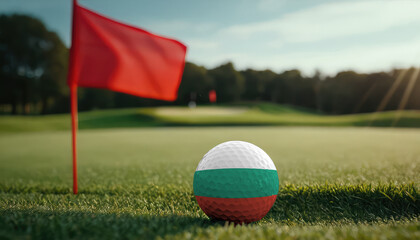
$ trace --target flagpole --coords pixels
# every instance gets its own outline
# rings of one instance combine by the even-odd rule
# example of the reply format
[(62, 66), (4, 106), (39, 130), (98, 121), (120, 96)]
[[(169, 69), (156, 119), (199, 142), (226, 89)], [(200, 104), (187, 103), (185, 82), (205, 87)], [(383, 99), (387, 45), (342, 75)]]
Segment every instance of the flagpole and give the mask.
[(78, 193), (77, 170), (77, 138), (78, 120), (77, 99), (77, 85), (72, 85), (70, 88), (71, 111), (72, 131), (72, 145), (73, 167), (73, 193), (76, 194)]
[(73, 193), (76, 194), (78, 193), (77, 169), (77, 140), (78, 120), (78, 116), (77, 87), (76, 80), (74, 74), (74, 70), (72, 64), (76, 58), (75, 53), (76, 44), (75, 37), (76, 39), (75, 32), (75, 12), (77, 5), (77, 0), (73, 0), (72, 35), (72, 45), (70, 51), (70, 63), (71, 61), (68, 78), (69, 82), (70, 91), (71, 113), (72, 135), (72, 150), (73, 182)]

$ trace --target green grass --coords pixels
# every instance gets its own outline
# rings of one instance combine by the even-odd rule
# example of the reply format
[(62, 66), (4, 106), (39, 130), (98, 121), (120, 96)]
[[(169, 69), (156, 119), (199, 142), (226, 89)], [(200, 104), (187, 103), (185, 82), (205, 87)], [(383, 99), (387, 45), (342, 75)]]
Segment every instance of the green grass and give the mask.
[[(83, 130), (79, 131), (79, 173), (80, 195), (71, 194), (71, 166), (70, 131), (54, 131), (22, 132), (22, 128), (0, 134), (0, 238), (73, 239), (113, 239), (117, 238), (144, 239), (156, 238), (177, 239), (197, 238), (204, 239), (420, 239), (420, 129), (398, 128), (276, 127), (158, 127), (152, 128), (99, 129)], [(263, 220), (249, 225), (235, 226), (209, 220), (197, 205), (192, 189), (192, 182), (195, 169), (202, 156), (215, 145), (227, 140), (242, 140), (251, 142), (261, 147), (271, 156), (278, 170), (280, 185), (277, 201), (272, 209)], [(84, 116), (103, 115), (98, 111)]]
[[(104, 110), (100, 110), (89, 112), (83, 112), (79, 113), (79, 125), (80, 129), (125, 128), (145, 127), (168, 126), (347, 126), (398, 127), (416, 128), (420, 127), (420, 111), (402, 111), (399, 120), (394, 123), (397, 115), (395, 111), (375, 113), (344, 115), (325, 115), (298, 108), (264, 103), (266, 104), (244, 104), (232, 106), (202, 106), (195, 109), (190, 109), (186, 107), (170, 107)], [(70, 117), (67, 113), (58, 115), (38, 116), (0, 116), (0, 132), (14, 132), (19, 131), (23, 132), (34, 131), (59, 130), (70, 130)]]

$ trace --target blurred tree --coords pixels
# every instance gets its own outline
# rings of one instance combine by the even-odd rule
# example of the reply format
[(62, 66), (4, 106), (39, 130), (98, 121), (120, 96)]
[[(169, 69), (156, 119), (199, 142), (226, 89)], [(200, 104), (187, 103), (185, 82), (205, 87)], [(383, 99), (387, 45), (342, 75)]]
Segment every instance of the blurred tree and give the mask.
[(244, 79), (244, 91), (241, 98), (245, 100), (251, 101), (270, 100), (270, 93), (267, 94), (268, 87), (273, 80), (276, 76), (276, 74), (270, 70), (258, 71), (252, 69), (248, 69), (240, 72)]
[(366, 86), (364, 83), (366, 80), (366, 75), (357, 73), (352, 71), (348, 71), (344, 72), (340, 72), (334, 77), (330, 77), (321, 83), (319, 95), (321, 104), (321, 111), (328, 113), (337, 114), (348, 114), (353, 112), (363, 95), (366, 91)]
[[(397, 90), (394, 97), (391, 101), (391, 108), (397, 109), (400, 102), (406, 89), (408, 86), (410, 78), (412, 78), (414, 74), (415, 70), (414, 68), (410, 68), (405, 76), (401, 85)], [(413, 81), (415, 81), (412, 89), (409, 95), (408, 101), (406, 106), (405, 109), (420, 109), (420, 76), (419, 76)], [(393, 75), (397, 76), (402, 70), (395, 70)]]
[(208, 103), (209, 101), (208, 94), (210, 90), (214, 89), (214, 82), (208, 73), (207, 69), (201, 66), (199, 66), (189, 62), (187, 62), (185, 66), (183, 75), (179, 90), (178, 95), (177, 103), (185, 105), (191, 100), (191, 95), (197, 95), (195, 101), (203, 103)]
[(122, 93), (116, 92), (110, 92), (115, 95), (113, 96), (114, 102), (114, 107), (118, 108), (135, 107), (159, 106), (164, 105), (172, 105), (173, 103), (165, 101), (153, 99), (145, 98), (140, 98), (140, 97)]
[(84, 88), (79, 88), (78, 93), (78, 107), (80, 111), (84, 111), (96, 109), (104, 109), (111, 108), (115, 107), (115, 92), (108, 90), (104, 89)]
[(279, 103), (305, 107), (315, 109), (317, 106), (317, 98), (316, 94), (319, 82), (320, 81), (318, 77), (310, 78), (304, 78), (301, 74), (299, 70), (290, 70), (284, 72), (280, 74), (275, 77), (273, 83), (270, 87), (272, 92), (271, 97), (272, 101)]
[(370, 112), (375, 112), (385, 95), (387, 91), (391, 86), (394, 80), (390, 74), (382, 72), (377, 73), (368, 74), (365, 79), (358, 87), (361, 93), (360, 97), (357, 101), (353, 111), (353, 113)]
[(29, 113), (32, 106), (40, 105), (41, 113), (46, 113), (49, 106), (53, 104), (57, 97), (61, 97), (66, 95), (66, 82), (68, 51), (56, 33), (48, 31), (43, 23), (39, 20), (30, 16), (13, 14), (15, 15), (0, 15), (0, 78), (1, 104), (12, 104), (12, 113), (16, 114), (19, 104), (25, 113)]
[(232, 63), (230, 62), (227, 63), (213, 69), (209, 70), (209, 75), (214, 79), (215, 89), (217, 94), (218, 102), (223, 103), (230, 102), (239, 101), (241, 95), (244, 90), (244, 79), (242, 75), (237, 71), (235, 69)]

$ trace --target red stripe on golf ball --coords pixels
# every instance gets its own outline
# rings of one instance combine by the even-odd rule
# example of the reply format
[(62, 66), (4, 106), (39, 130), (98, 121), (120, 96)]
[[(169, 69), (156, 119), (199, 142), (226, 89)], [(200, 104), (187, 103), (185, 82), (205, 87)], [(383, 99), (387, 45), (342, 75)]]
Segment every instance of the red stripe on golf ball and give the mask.
[(271, 196), (251, 198), (217, 198), (209, 197), (195, 196), (200, 207), (210, 218), (217, 220), (227, 221), (239, 223), (248, 223), (260, 220), (262, 218), (266, 215), (273, 205), (276, 199), (277, 194)]

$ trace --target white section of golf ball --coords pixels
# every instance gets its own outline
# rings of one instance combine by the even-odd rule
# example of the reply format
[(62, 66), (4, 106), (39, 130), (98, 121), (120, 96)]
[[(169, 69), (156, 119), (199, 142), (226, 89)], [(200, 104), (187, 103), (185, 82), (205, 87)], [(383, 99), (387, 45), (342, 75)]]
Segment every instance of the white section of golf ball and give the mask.
[(247, 142), (241, 141), (229, 141), (220, 144), (213, 148), (208, 152), (207, 152), (199, 163), (196, 171), (214, 169), (239, 168), (264, 169), (277, 170), (272, 160), (262, 149), (255, 145)]

